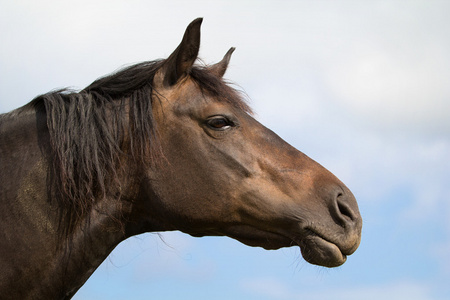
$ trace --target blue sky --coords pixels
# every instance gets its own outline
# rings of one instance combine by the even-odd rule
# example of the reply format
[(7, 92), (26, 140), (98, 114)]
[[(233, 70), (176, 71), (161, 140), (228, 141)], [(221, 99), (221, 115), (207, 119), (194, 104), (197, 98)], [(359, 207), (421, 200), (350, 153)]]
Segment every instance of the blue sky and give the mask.
[(364, 220), (362, 244), (341, 268), (325, 269), (307, 264), (296, 247), (270, 251), (248, 247), (228, 238), (194, 238), (178, 232), (143, 235), (129, 239), (118, 246), (76, 295), (74, 299), (388, 299), (431, 300), (450, 298), (450, 68), (450, 3), (445, 1), (136, 1), (0, 1), (0, 112), (9, 111), (28, 102), (37, 95), (60, 87), (82, 88), (97, 78), (130, 63), (167, 57), (177, 46), (188, 23), (198, 17), (204, 17), (200, 55), (205, 63), (217, 62), (232, 45), (236, 48), (226, 77), (243, 88), (249, 96), (259, 120), (297, 148), (324, 165), (344, 181), (357, 197)]

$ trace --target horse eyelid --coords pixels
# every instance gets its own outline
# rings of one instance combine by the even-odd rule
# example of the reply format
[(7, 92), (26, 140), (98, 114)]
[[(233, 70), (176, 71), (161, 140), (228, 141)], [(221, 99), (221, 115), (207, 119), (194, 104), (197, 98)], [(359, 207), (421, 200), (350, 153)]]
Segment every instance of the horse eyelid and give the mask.
[[(221, 115), (217, 115), (209, 118), (205, 121), (206, 125), (210, 128), (217, 131), (222, 131), (227, 130), (236, 126), (236, 124), (228, 118), (225, 116)], [(224, 122), (221, 125), (220, 122)], [(214, 122), (216, 122), (215, 126)]]

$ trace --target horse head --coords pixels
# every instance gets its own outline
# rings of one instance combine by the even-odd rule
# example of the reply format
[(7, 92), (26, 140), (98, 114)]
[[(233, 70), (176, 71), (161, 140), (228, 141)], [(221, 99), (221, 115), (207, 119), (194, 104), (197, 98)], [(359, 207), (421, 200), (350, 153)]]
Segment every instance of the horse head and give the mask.
[(221, 62), (214, 65), (201, 67), (194, 65), (199, 51), (201, 19), (196, 19), (188, 26), (181, 42), (169, 58), (161, 62), (153, 78), (152, 111), (162, 159), (156, 166), (139, 170), (140, 181), (132, 219), (136, 232), (153, 231), (179, 230), (194, 236), (229, 236), (247, 245), (273, 249), (292, 246), (300, 246), (303, 257), (310, 263), (330, 267), (338, 266), (346, 262), (346, 256), (352, 254), (360, 244), (362, 222), (357, 203), (351, 191), (329, 171), (290, 145), (253, 118), (250, 110), (238, 93), (222, 79), (234, 48), (230, 49)]

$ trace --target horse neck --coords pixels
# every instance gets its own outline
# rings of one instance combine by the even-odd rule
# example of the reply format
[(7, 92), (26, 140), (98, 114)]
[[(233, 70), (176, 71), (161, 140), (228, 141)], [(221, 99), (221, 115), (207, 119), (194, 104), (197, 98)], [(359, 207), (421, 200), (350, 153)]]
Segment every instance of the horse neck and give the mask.
[(117, 217), (123, 215), (122, 207), (117, 200), (108, 202), (107, 198), (97, 202), (92, 208), (81, 217), (79, 224), (68, 233), (67, 222), (61, 214), (62, 210), (58, 199), (53, 199), (48, 188), (49, 181), (50, 147), (45, 115), (29, 112), (0, 115), (0, 238), (1, 242), (0, 247), (0, 294), (19, 299), (38, 298), (58, 299), (71, 297), (124, 237), (121, 227), (113, 220)]
[[(65, 289), (65, 297), (69, 298), (73, 296), (77, 290), (81, 287), (97, 268), (120, 242), (126, 238), (122, 225), (119, 221), (120, 207), (112, 208), (114, 204), (111, 205), (112, 200), (106, 198), (101, 201), (97, 202), (93, 209), (84, 217), (81, 223), (65, 241), (65, 247), (59, 248), (59, 265), (67, 268), (59, 268), (58, 273), (62, 274), (65, 278), (61, 283), (61, 287)], [(116, 219), (113, 215), (117, 215)]]

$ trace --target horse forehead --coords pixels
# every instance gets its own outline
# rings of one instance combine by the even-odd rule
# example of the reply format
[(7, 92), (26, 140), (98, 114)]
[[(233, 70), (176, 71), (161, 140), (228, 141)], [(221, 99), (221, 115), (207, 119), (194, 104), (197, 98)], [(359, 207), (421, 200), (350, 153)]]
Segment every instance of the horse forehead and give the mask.
[(207, 114), (208, 111), (227, 107), (227, 103), (220, 101), (201, 89), (198, 84), (191, 79), (187, 78), (175, 87), (167, 91), (163, 95), (165, 99), (163, 102), (163, 109), (171, 110), (176, 115), (190, 115), (194, 114), (199, 115)]

